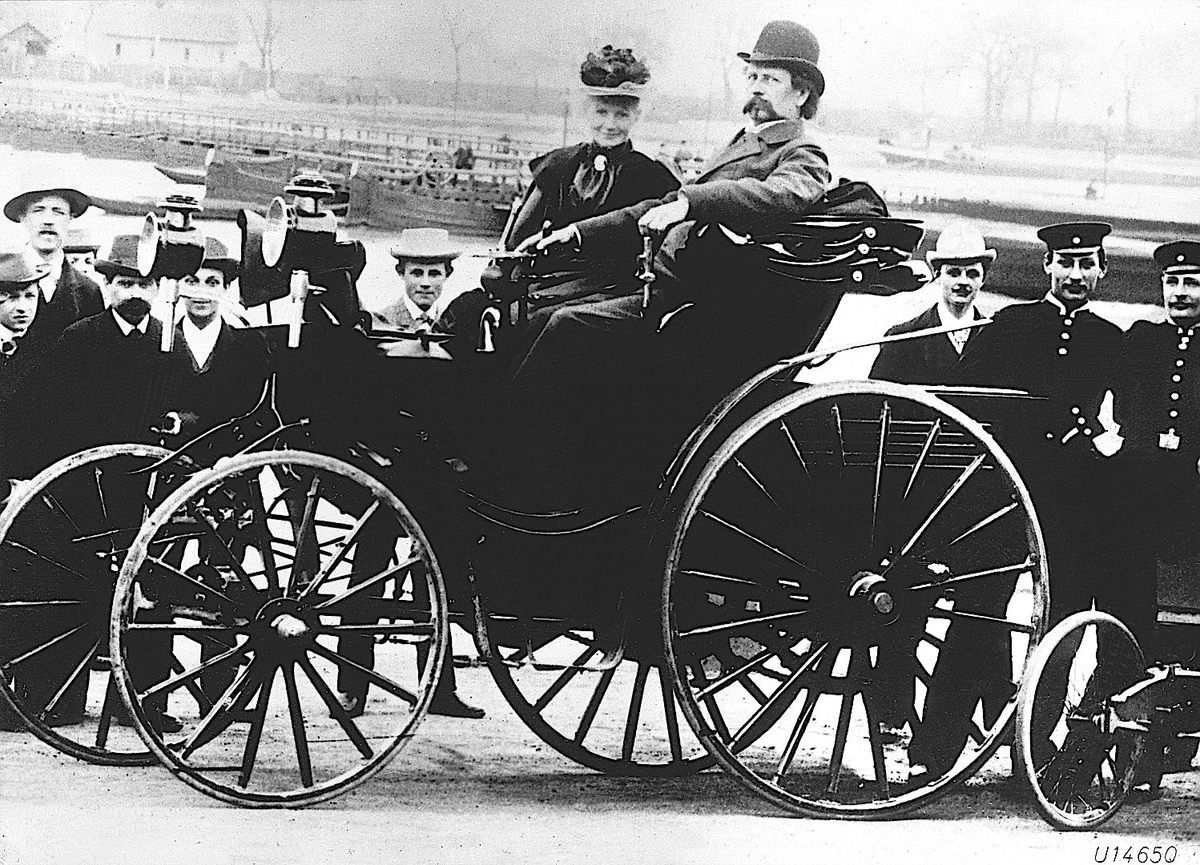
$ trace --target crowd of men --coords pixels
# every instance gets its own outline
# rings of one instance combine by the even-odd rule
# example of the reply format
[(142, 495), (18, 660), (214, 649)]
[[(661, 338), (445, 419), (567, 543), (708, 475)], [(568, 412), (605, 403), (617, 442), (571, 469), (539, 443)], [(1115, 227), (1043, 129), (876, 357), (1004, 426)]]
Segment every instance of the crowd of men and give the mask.
[[(1044, 300), (1007, 306), (981, 327), (976, 299), (997, 256), (976, 228), (961, 223), (944, 229), (927, 259), (942, 294), (935, 305), (888, 331), (889, 337), (942, 326), (943, 332), (885, 345), (871, 373), (878, 378), (921, 384), (957, 383), (1015, 388), (1045, 397), (1031, 423), (1037, 428), (1029, 481), (1043, 522), (1054, 579), (1053, 618), (1094, 605), (1120, 615), (1154, 656), (1155, 557), (1165, 544), (1191, 550), (1197, 543), (1173, 518), (1200, 498), (1200, 359), (1192, 359), (1194, 330), (1200, 323), (1200, 241), (1172, 240), (1153, 252), (1162, 274), (1165, 322), (1139, 322), (1126, 333), (1090, 308), (1107, 267), (1105, 223), (1079, 222), (1041, 228), (1048, 288)], [(572, 246), (597, 256), (634, 256), (644, 232), (666, 235), (655, 256), (655, 298), (648, 310), (636, 295), (565, 307), (542, 318), (515, 362), (508, 393), (513, 416), (537, 436), (515, 436), (508, 457), (554, 489), (527, 492), (556, 494), (565, 482), (578, 488), (580, 466), (620, 464), (631, 441), (644, 437), (647, 412), (657, 412), (628, 383), (656, 374), (669, 378), (676, 392), (694, 386), (698, 405), (705, 406), (778, 355), (797, 353), (796, 330), (813, 299), (776, 291), (767, 310), (753, 292), (758, 274), (745, 274), (732, 304), (725, 287), (705, 278), (696, 252), (707, 224), (720, 223), (743, 235), (802, 214), (819, 202), (833, 180), (826, 155), (805, 130), (825, 88), (816, 37), (800, 24), (778, 20), (767, 25), (746, 61), (746, 124), (695, 180), (668, 195), (531, 237), (521, 249)], [(27, 478), (55, 458), (101, 442), (147, 440), (153, 430), (198, 431), (254, 408), (271, 365), (259, 335), (230, 327), (217, 313), (239, 271), (224, 246), (210, 240), (198, 273), (180, 282), (186, 313), (177, 324), (172, 352), (160, 352), (160, 323), (149, 314), (157, 286), (136, 268), (136, 237), (119, 235), (94, 263), (106, 291), (66, 260), (69, 222), (89, 208), (88, 197), (73, 188), (31, 190), (8, 201), (3, 212), (28, 232), (29, 249), (0, 252), (0, 478)], [(376, 325), (407, 331), (465, 333), (441, 294), (458, 253), (443, 230), (407, 230), (393, 252), (405, 291), (376, 316)], [(432, 339), (385, 342), (384, 354), (450, 360), (455, 354)], [(675, 342), (665, 324), (685, 309), (699, 338)], [(955, 759), (958, 750), (913, 744), (920, 765)], [(979, 659), (1005, 649), (983, 645), (947, 653), (947, 663)], [(1111, 393), (1117, 427), (1102, 421), (1102, 404)], [(476, 710), (448, 703), (451, 713), (473, 715)], [(730, 345), (748, 346), (754, 350), (733, 357)], [(461, 316), (475, 324), (475, 306)]]

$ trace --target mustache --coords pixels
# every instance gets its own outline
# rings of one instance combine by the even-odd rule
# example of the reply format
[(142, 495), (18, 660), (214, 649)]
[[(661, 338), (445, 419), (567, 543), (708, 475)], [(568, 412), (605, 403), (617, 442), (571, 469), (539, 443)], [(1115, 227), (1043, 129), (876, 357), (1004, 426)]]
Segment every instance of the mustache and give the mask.
[(775, 108), (771, 102), (762, 96), (755, 95), (750, 97), (744, 105), (742, 109), (743, 114), (750, 114), (755, 113), (767, 115), (766, 119), (778, 119), (782, 117)]
[(116, 305), (116, 308), (128, 321), (130, 318), (139, 319), (149, 313), (151, 306), (149, 302), (142, 298), (129, 298), (122, 301)]

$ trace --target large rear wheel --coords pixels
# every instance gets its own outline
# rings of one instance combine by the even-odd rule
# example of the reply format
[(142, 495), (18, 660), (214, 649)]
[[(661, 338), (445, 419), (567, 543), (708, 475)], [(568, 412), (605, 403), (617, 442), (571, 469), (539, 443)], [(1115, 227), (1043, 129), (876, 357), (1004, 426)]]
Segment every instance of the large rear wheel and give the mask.
[(332, 457), (299, 451), (280, 451), (237, 456), (183, 485), (151, 515), (136, 539), (122, 569), (112, 609), (111, 641), (118, 686), (150, 751), (183, 781), (217, 799), (252, 807), (295, 807), (324, 801), (359, 784), (382, 767), (403, 747), (428, 709), (447, 645), (447, 613), (442, 573), (422, 527), (395, 494), (366, 472)]
[(711, 455), (676, 510), (663, 586), (664, 640), (685, 713), (700, 739), (722, 765), (759, 795), (797, 814), (866, 819), (904, 814), (942, 794), (988, 762), (1012, 719), (1027, 657), (1043, 631), (1047, 597), (1044, 546), (1029, 494), (1013, 466), (984, 427), (956, 408), (915, 388), (878, 382), (850, 382), (811, 387), (783, 397), (740, 425)]

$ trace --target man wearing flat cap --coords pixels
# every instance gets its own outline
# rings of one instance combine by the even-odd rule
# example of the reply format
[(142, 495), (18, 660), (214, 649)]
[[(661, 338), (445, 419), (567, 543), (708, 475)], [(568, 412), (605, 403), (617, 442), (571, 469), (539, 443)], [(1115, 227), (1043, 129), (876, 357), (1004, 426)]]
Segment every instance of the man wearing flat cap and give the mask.
[[(947, 226), (938, 237), (935, 249), (929, 252), (926, 258), (940, 292), (939, 301), (917, 316), (887, 330), (885, 335), (890, 337), (929, 329), (964, 324), (982, 318), (975, 306), (977, 295), (983, 286), (987, 271), (996, 258), (995, 250), (987, 248), (982, 236), (974, 226), (964, 222), (956, 222)], [(882, 345), (870, 373), (871, 378), (914, 384), (943, 384), (950, 382), (963, 353), (979, 328), (964, 327), (958, 330)]]
[[(826, 191), (831, 179), (827, 156), (807, 135), (804, 121), (814, 116), (825, 87), (817, 39), (806, 27), (791, 21), (772, 21), (764, 27), (753, 51), (738, 54), (745, 63), (745, 126), (711, 159), (697, 178), (668, 195), (577, 222), (522, 244), (523, 249), (577, 248), (582, 255), (635, 265), (643, 234), (664, 234), (654, 260), (654, 301), (646, 311), (637, 295), (560, 309), (552, 315), (517, 368), (513, 381), (511, 414), (545, 437), (590, 454), (602, 442), (622, 439), (624, 426), (644, 412), (628, 403), (633, 396), (627, 385), (657, 368), (656, 354), (675, 355), (681, 350), (674, 339), (660, 337), (659, 324), (687, 304), (694, 322), (722, 321), (720, 326), (757, 335), (719, 353), (704, 340), (689, 341), (692, 373), (700, 380), (708, 380), (712, 371), (735, 376), (760, 367), (794, 331), (795, 310), (773, 308), (759, 296), (759, 273), (743, 273), (737, 283), (729, 286), (702, 263), (720, 239), (717, 222), (740, 234), (760, 234), (804, 215)], [(569, 457), (563, 465), (540, 473), (545, 477), (569, 478)], [(617, 417), (596, 417), (594, 406), (617, 406)]]
[(104, 310), (104, 302), (99, 286), (90, 278), (79, 271), (66, 258), (64, 248), (71, 221), (80, 216), (91, 206), (91, 201), (83, 192), (70, 188), (53, 188), (26, 191), (9, 200), (4, 207), (5, 216), (25, 229), (30, 245), (49, 268), (48, 274), (39, 281), (41, 296), (39, 314), (28, 335), (29, 341), (46, 345), (53, 344), (64, 330), (74, 322)]

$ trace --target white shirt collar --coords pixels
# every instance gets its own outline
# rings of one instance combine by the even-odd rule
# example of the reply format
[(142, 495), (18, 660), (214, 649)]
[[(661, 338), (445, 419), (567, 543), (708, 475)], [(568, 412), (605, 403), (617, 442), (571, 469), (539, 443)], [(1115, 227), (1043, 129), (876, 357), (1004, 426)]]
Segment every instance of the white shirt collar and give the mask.
[(415, 322), (423, 316), (427, 316), (435, 321), (440, 317), (441, 297), (427, 310), (421, 310), (412, 300), (406, 292), (402, 296), (402, 300), (406, 309), (413, 320)]
[(773, 120), (767, 121), (760, 124), (752, 125), (747, 125), (745, 129), (747, 134), (758, 134), (767, 128), (777, 124), (786, 122), (786, 118), (781, 118)]
[(208, 361), (218, 340), (221, 330), (221, 316), (214, 316), (213, 320), (203, 327), (199, 327), (191, 320), (190, 316), (185, 315), (182, 321), (182, 332), (186, 343), (198, 366), (203, 367)]
[(43, 299), (48, 303), (52, 300), (62, 275), (65, 261), (65, 254), (59, 249), (43, 260), (50, 268), (49, 272), (39, 282)]
[[(974, 317), (974, 306), (969, 307), (966, 313), (960, 318), (954, 316), (943, 298), (939, 298), (937, 305), (939, 321), (942, 326), (950, 326), (957, 325), (972, 321)], [(961, 354), (970, 335), (970, 329), (964, 327), (958, 330), (947, 332), (946, 335), (957, 352)]]
[(128, 336), (135, 327), (143, 334), (147, 332), (149, 321), (149, 315), (144, 316), (139, 322), (135, 324), (127, 321), (113, 308), (111, 312), (119, 328), (124, 336)]
[(1073, 316), (1088, 306), (1087, 300), (1073, 311), (1068, 311), (1064, 304), (1051, 292), (1048, 292), (1045, 299), (1057, 307), (1062, 315), (1067, 316)]
[(17, 338), (17, 334), (5, 326), (0, 323), (0, 342), (16, 339)]

